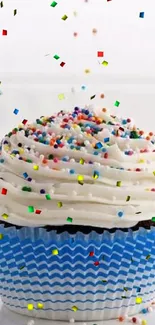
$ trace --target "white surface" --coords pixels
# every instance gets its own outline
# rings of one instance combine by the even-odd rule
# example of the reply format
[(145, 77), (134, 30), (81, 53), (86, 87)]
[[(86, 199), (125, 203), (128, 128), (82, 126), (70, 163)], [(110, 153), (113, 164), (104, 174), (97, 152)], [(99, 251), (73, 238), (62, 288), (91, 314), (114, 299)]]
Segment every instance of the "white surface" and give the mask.
[[(2, 304), (0, 299), (0, 324), (3, 325), (32, 325), (27, 322), (29, 322), (33, 319), (32, 318), (20, 315), (10, 311), (5, 307)], [(119, 320), (109, 320), (111, 321), (95, 322), (96, 321), (90, 322), (76, 322), (76, 324), (81, 325), (111, 325), (126, 324), (129, 322), (125, 322), (121, 323), (117, 321)], [(48, 321), (41, 319), (40, 320), (38, 319), (33, 318), (34, 322), (34, 325), (68, 325), (75, 324), (72, 322), (68, 322)], [(137, 315), (142, 319), (148, 320), (147, 321), (147, 325), (154, 325), (155, 314), (155, 310), (154, 312), (144, 315), (143, 314)]]

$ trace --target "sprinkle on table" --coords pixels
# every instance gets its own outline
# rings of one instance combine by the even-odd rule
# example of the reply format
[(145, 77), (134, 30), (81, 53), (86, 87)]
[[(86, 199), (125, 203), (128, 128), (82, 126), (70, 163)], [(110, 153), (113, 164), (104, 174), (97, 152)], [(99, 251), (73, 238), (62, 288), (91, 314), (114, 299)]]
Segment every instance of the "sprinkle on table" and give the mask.
[(17, 9), (14, 9), (14, 16), (18, 15), (17, 14)]
[(29, 176), (28, 175), (27, 172), (24, 172), (23, 175), (25, 179)]
[(3, 213), (2, 216), (5, 220), (8, 219), (9, 215), (5, 213)]
[(140, 12), (139, 14), (139, 18), (144, 18), (144, 12)]
[(94, 171), (93, 176), (94, 179), (98, 179), (99, 177), (99, 172), (98, 171)]
[(85, 69), (85, 71), (83, 71), (87, 74), (90, 73), (90, 69)]
[(108, 61), (105, 61), (105, 59), (102, 63), (103, 66), (108, 66)]
[(116, 184), (117, 187), (121, 187), (122, 183), (121, 181), (117, 181)]
[(17, 115), (19, 111), (19, 110), (15, 108), (13, 112), (16, 116)]
[(122, 212), (124, 211), (119, 211), (118, 214), (119, 217), (122, 217), (124, 213)]
[(32, 304), (28, 304), (27, 307), (27, 309), (31, 311), (32, 310), (34, 309), (34, 305)]
[(65, 19), (66, 21), (68, 17), (65, 13), (65, 15), (63, 15), (61, 19), (65, 21)]
[(22, 124), (27, 125), (25, 124), (29, 121), (25, 119), (22, 121)]
[(57, 3), (56, 1), (53, 1), (50, 6), (52, 7), (56, 7)]
[(33, 213), (34, 211), (34, 207), (32, 206), (28, 206), (28, 211), (29, 213)]
[(2, 29), (4, 30), (2, 30), (2, 35), (5, 36), (7, 36), (7, 30)]
[(151, 256), (149, 253), (146, 257), (146, 260), (148, 260), (152, 257)]
[(61, 67), (64, 67), (65, 63), (65, 62), (62, 61), (60, 64)]
[(63, 205), (63, 203), (62, 202), (58, 202), (57, 205), (60, 209)]
[(6, 188), (2, 188), (1, 193), (2, 195), (6, 195), (7, 193), (7, 189)]
[(44, 304), (42, 303), (37, 303), (38, 310), (39, 309), (43, 309), (44, 308)]
[(47, 200), (51, 200), (51, 195), (50, 194), (46, 194), (45, 196)]
[(104, 56), (104, 52), (102, 51), (98, 51), (97, 54), (98, 57), (103, 57)]
[(89, 254), (90, 257), (93, 257), (94, 255), (94, 251), (91, 251)]
[(78, 183), (81, 185), (85, 184), (84, 183), (84, 176), (82, 175), (78, 175), (77, 180), (78, 178)]
[(58, 249), (53, 249), (52, 251), (52, 255), (58, 255), (59, 253)]
[(79, 162), (80, 162), (81, 165), (83, 165), (85, 161), (84, 160), (82, 157)]
[(105, 95), (102, 93), (100, 96), (101, 99), (104, 99)]
[(78, 307), (77, 306), (73, 306), (72, 309), (75, 313), (78, 309)]
[(136, 304), (141, 304), (142, 302), (142, 298), (140, 297), (136, 297)]
[(58, 99), (60, 100), (64, 100), (65, 98), (64, 94), (62, 93), (58, 95)]
[(95, 266), (99, 266), (99, 261), (97, 261), (95, 262), (94, 263)]
[(130, 201), (131, 197), (128, 195), (126, 199), (126, 202)]
[(151, 221), (154, 222), (155, 222), (155, 217), (152, 217)]
[(114, 105), (117, 107), (119, 107), (120, 103), (120, 102), (116, 100)]
[(67, 217), (66, 221), (67, 219), (67, 223), (68, 222), (72, 223), (73, 219), (71, 217)]
[(92, 32), (94, 35), (97, 33), (97, 29), (95, 28), (94, 29), (93, 27)]
[(41, 214), (41, 210), (37, 209), (35, 210), (35, 214)]
[(52, 57), (57, 60), (60, 58), (59, 55), (56, 54)]
[(124, 287), (123, 290), (127, 292), (128, 290), (128, 288)]

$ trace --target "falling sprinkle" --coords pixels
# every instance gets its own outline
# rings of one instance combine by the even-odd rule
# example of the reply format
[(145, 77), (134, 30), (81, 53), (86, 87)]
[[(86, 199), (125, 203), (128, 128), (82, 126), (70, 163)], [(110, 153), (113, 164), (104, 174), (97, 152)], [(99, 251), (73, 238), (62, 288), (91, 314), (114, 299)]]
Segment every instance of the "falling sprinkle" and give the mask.
[(3, 1), (0, 2), (0, 6), (2, 9), (3, 5)]
[(3, 213), (2, 216), (4, 219), (8, 219), (9, 215), (5, 213)]
[(39, 309), (43, 309), (44, 305), (41, 303), (37, 303), (38, 310)]
[(140, 12), (139, 15), (140, 18), (144, 18), (144, 12)]
[(58, 99), (61, 100), (65, 99), (65, 97), (63, 93), (62, 93), (58, 95)]
[(50, 194), (46, 194), (45, 196), (47, 200), (51, 200), (51, 198)]
[(65, 63), (66, 62), (61, 62), (60, 65), (62, 67), (64, 67)]
[(117, 187), (121, 187), (122, 183), (121, 181), (117, 181), (116, 184)]
[(33, 213), (34, 211), (34, 207), (32, 206), (28, 206), (28, 211), (29, 213)]
[(97, 95), (94, 95), (90, 97), (90, 100), (94, 99), (96, 96)]
[(66, 21), (68, 17), (65, 13), (65, 15), (63, 15), (61, 19), (65, 21), (65, 19)]
[(4, 237), (4, 235), (0, 233), (0, 239), (1, 241)]
[(149, 253), (146, 257), (146, 260), (149, 260), (151, 256)]
[(31, 310), (35, 309), (34, 308), (33, 304), (28, 304), (27, 307), (27, 309), (31, 311)]
[(57, 3), (56, 1), (53, 1), (50, 6), (52, 7), (56, 7)]
[(62, 202), (58, 202), (57, 205), (60, 209), (63, 205)]
[(7, 36), (7, 30), (2, 30), (2, 34), (3, 36)]
[(18, 15), (17, 14), (17, 9), (14, 9), (14, 16)]
[(141, 288), (139, 286), (137, 289), (137, 292), (141, 292)]
[(6, 195), (7, 193), (7, 189), (6, 188), (2, 188), (1, 193), (2, 195)]
[(16, 116), (17, 115), (19, 111), (19, 110), (15, 108), (13, 112)]
[(93, 28), (92, 31), (93, 34), (96, 34), (97, 33), (97, 29), (95, 28)]
[(72, 309), (75, 313), (78, 309), (78, 307), (74, 306), (73, 305)]
[(67, 217), (67, 222), (73, 223), (72, 222), (73, 219), (71, 217)]
[(60, 58), (57, 54), (56, 54), (52, 57), (57, 60)]
[(52, 255), (58, 255), (59, 253), (58, 249), (54, 249), (53, 251), (52, 249)]
[(117, 107), (119, 107), (120, 103), (120, 102), (116, 100), (115, 104), (113, 104)]
[(84, 181), (84, 176), (82, 175), (78, 175), (77, 180), (78, 178), (78, 183), (81, 185), (83, 185)]
[(98, 57), (103, 57), (104, 56), (104, 52), (102, 51), (98, 51), (97, 54)]
[(142, 302), (142, 298), (140, 297), (136, 297), (136, 304), (141, 304)]
[(108, 66), (108, 62), (107, 61), (103, 61), (102, 64), (104, 66)]
[(90, 73), (90, 69), (85, 69), (85, 71), (83, 71), (87, 74)]
[(130, 201), (130, 198), (132, 197), (128, 196), (127, 195), (126, 202)]
[(38, 165), (34, 165), (33, 168), (35, 170), (39, 170), (39, 166)]

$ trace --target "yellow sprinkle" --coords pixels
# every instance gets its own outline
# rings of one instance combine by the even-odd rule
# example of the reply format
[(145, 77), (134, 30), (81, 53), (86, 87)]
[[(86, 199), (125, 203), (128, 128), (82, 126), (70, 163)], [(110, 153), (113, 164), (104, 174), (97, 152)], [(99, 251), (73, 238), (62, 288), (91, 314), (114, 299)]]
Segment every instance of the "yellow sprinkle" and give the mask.
[(72, 309), (75, 313), (78, 309), (78, 307), (74, 306), (73, 305)]
[(84, 159), (82, 157), (80, 160), (80, 164), (84, 165), (82, 164), (84, 164)]
[(78, 182), (78, 183), (83, 185), (84, 180), (84, 176), (83, 175), (79, 175), (77, 176)]
[(63, 205), (62, 202), (58, 202), (57, 204), (60, 209)]
[(9, 146), (7, 145), (5, 145), (4, 148), (5, 151), (8, 151), (9, 150)]
[(155, 175), (155, 171), (153, 171), (154, 177)]
[(116, 186), (120, 187), (122, 183), (121, 181), (117, 181), (116, 184)]
[(85, 73), (87, 74), (90, 73), (90, 69), (85, 69)]
[(35, 170), (39, 170), (39, 166), (38, 165), (34, 165), (33, 168)]
[(52, 255), (58, 255), (59, 251), (58, 253), (58, 249), (54, 249), (53, 251), (52, 249)]
[(13, 158), (17, 155), (14, 154), (10, 154), (10, 157)]
[(147, 191), (150, 191), (150, 189), (148, 188), (144, 189)]
[(38, 310), (39, 309), (43, 309), (44, 305), (41, 303), (37, 303)]
[(73, 124), (72, 126), (74, 129), (78, 127), (78, 125), (77, 124)]
[(137, 162), (141, 163), (145, 163), (145, 160), (143, 159), (141, 159)]
[(58, 99), (61, 100), (65, 99), (65, 97), (63, 93), (62, 93), (58, 95)]
[(33, 310), (34, 308), (33, 304), (28, 304), (27, 306), (28, 310)]
[(141, 297), (137, 297), (136, 300), (136, 304), (141, 304), (142, 302), (142, 298)]
[(1, 241), (4, 237), (4, 235), (0, 233), (0, 239)]
[(2, 217), (5, 219), (7, 219), (9, 217), (8, 214), (4, 213), (3, 215), (2, 213)]
[(24, 153), (24, 149), (22, 148), (20, 148), (19, 151), (20, 154), (23, 154)]
[(142, 320), (141, 325), (147, 325), (147, 321), (146, 320)]

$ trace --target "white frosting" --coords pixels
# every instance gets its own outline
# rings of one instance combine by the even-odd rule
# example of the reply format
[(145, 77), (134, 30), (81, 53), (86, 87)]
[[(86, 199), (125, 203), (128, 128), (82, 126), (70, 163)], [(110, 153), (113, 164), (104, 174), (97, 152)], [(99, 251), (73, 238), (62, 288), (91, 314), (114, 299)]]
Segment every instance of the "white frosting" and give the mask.
[[(0, 194), (0, 219), (16, 225), (37, 226), (70, 224), (67, 218), (72, 218), (72, 224), (81, 225), (88, 225), (111, 228), (116, 227), (130, 227), (142, 220), (151, 220), (155, 215), (155, 178), (154, 174), (155, 168), (155, 154), (154, 135), (149, 140), (145, 138), (130, 139), (130, 133), (133, 129), (133, 122), (123, 124), (123, 120), (111, 116), (107, 113), (101, 112), (98, 118), (99, 124), (87, 119), (87, 115), (79, 120), (70, 114), (60, 114), (53, 118), (54, 122), (48, 122), (44, 126), (37, 123), (22, 125), (24, 129), (3, 139), (0, 160), (4, 159), (0, 165), (0, 193), (3, 188), (7, 189), (7, 195)], [(35, 141), (36, 136), (32, 130), (27, 138), (24, 131), (28, 128), (36, 128), (36, 131), (46, 132), (45, 139), (49, 141), (59, 136), (63, 147), (55, 148), (51, 145)], [(85, 126), (83, 131), (76, 123), (89, 124), (102, 130), (97, 133), (89, 132), (91, 126)], [(20, 150), (19, 143), (23, 145), (24, 151), (13, 155), (12, 150)], [(57, 162), (48, 159), (49, 154), (59, 158)], [(78, 175), (83, 175), (83, 185), (78, 183)], [(94, 145), (99, 142), (104, 146), (100, 149), (95, 149)], [(33, 161), (33, 163), (19, 160), (19, 156)], [(31, 187), (31, 192), (23, 191), (22, 186)], [(28, 212), (28, 206), (34, 206), (34, 212)], [(63, 128), (62, 124), (68, 124), (71, 129)], [(77, 141), (80, 150), (73, 149)], [(113, 125), (102, 123), (102, 120), (112, 123)], [(50, 194), (51, 200), (46, 199), (46, 194)], [(131, 151), (132, 155), (127, 155), (124, 151)], [(75, 137), (70, 144), (68, 141), (71, 137)], [(64, 123), (63, 119), (68, 119), (70, 115), (70, 120)], [(38, 166), (38, 170), (33, 169), (34, 164)], [(24, 179), (23, 173), (27, 173), (28, 177)], [(41, 188), (45, 190), (45, 194), (40, 193)], [(94, 173), (98, 172), (98, 177), (94, 178)], [(41, 210), (40, 214), (36, 214), (35, 210)], [(8, 218), (4, 220), (4, 214), (8, 214)], [(121, 136), (116, 136), (113, 132), (117, 132)], [(102, 150), (104, 147), (108, 158)], [(62, 161), (63, 156), (68, 161)], [(30, 176), (33, 181), (27, 181)], [(58, 206), (61, 201), (63, 206)], [(78, 143), (84, 143), (83, 147)], [(98, 151), (98, 155), (93, 154)], [(74, 173), (70, 174), (73, 169)]]

